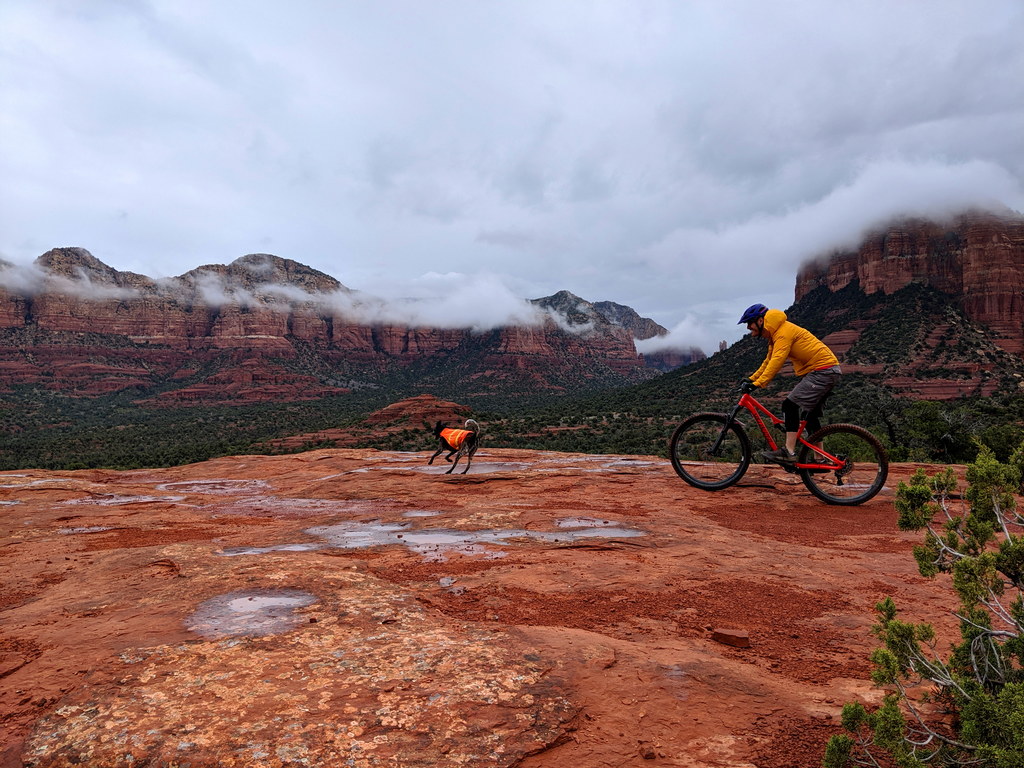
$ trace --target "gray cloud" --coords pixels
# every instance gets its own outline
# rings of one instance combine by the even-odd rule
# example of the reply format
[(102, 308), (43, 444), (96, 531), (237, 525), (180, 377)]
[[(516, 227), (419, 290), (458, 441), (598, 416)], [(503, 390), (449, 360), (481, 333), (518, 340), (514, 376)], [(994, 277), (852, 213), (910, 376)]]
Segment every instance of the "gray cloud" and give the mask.
[[(342, 3), (314, 0), (288, 5), (258, 0), (243, 6), (194, 0), (68, 3), (9, 0), (0, 5), (0, 87), (4, 140), (0, 146), (0, 257), (25, 264), (52, 247), (77, 244), (116, 268), (160, 277), (262, 250), (302, 262), (376, 296), (453, 272), (486, 296), (496, 280), (513, 296), (543, 296), (564, 288), (588, 299), (622, 302), (695, 340), (738, 337), (732, 317), (752, 300), (789, 304), (798, 264), (820, 252), (853, 241), (865, 228), (896, 213), (941, 213), (958, 206), (998, 203), (1024, 211), (1024, 45), (1024, 7), (1016, 0), (873, 0), (845, 3), (695, 0), (691, 2), (414, 2)], [(467, 297), (485, 327), (496, 314)]]

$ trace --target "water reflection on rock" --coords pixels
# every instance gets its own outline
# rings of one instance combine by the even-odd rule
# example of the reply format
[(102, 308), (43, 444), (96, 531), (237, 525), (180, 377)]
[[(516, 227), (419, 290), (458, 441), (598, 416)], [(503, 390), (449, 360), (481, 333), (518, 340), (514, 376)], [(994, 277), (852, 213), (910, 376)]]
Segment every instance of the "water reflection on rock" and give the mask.
[(311, 594), (298, 590), (256, 590), (252, 591), (238, 591), (212, 598), (202, 603), (186, 622), (186, 628), (208, 639), (217, 639), (235, 636), (260, 636), (286, 632), (306, 622), (296, 609), (313, 604), (318, 600)]

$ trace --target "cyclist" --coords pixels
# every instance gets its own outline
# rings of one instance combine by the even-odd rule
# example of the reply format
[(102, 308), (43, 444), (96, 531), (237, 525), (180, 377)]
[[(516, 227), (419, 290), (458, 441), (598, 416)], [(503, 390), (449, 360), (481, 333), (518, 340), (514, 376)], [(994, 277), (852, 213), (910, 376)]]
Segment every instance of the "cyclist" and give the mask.
[(746, 324), (752, 336), (766, 338), (769, 343), (767, 356), (756, 372), (742, 382), (741, 389), (746, 392), (758, 387), (764, 387), (774, 378), (787, 359), (792, 361), (795, 373), (802, 378), (783, 401), (782, 408), (786, 432), (785, 445), (774, 451), (765, 451), (761, 453), (766, 459), (783, 464), (794, 463), (801, 412), (806, 414), (806, 428), (809, 436), (821, 428), (820, 419), (825, 398), (836, 384), (841, 374), (838, 360), (832, 351), (809, 331), (789, 321), (784, 311), (768, 308), (762, 304), (754, 304), (745, 310), (738, 324)]

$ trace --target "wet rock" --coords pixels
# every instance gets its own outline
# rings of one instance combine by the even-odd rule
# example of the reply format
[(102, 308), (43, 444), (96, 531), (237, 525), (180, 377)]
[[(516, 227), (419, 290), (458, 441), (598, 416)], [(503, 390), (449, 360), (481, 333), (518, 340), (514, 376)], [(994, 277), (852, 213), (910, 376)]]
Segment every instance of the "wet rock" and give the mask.
[[(937, 608), (928, 619), (957, 637), (939, 585), (920, 579), (911, 551), (918, 538), (894, 527), (891, 489), (855, 509), (825, 507), (798, 485), (772, 487), (773, 468), (751, 468), (751, 482), (721, 496), (686, 487), (662, 459), (483, 449), (475, 462), (523, 465), (523, 471), (481, 473), (474, 484), (443, 485), (417, 470), (429, 454), (337, 449), (292, 455), (229, 457), (187, 466), (148, 471), (0, 472), (0, 553), (4, 575), (0, 655), (0, 766), (45, 767), (134, 764), (212, 766), (354, 765), (522, 766), (633, 764), (642, 742), (656, 757), (685, 755), (692, 768), (752, 764), (767, 768), (816, 764), (839, 719), (821, 719), (852, 698), (872, 702), (869, 656), (876, 642), (869, 631), (879, 592)], [(715, 627), (743, 627), (757, 641), (744, 649), (711, 640)], [(917, 467), (896, 465), (891, 487)], [(628, 475), (603, 470), (628, 465)]]

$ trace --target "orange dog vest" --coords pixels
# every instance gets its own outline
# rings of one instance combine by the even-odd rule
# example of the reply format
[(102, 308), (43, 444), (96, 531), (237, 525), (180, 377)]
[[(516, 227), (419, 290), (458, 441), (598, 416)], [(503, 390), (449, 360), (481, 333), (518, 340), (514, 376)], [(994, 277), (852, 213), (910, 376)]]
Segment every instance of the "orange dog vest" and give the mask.
[(454, 449), (459, 449), (465, 440), (472, 432), (468, 430), (460, 429), (447, 428), (441, 430), (440, 436)]

